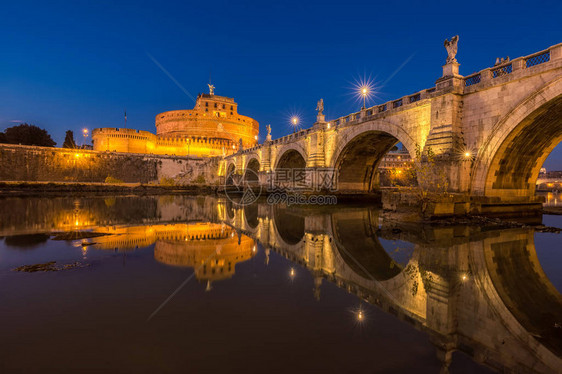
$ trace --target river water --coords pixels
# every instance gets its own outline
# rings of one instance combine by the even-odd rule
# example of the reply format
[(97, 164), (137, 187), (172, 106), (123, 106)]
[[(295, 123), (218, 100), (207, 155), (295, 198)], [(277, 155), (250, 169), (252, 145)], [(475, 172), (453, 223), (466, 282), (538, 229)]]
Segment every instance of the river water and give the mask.
[[(510, 370), (522, 372), (562, 372), (562, 250), (560, 234), (539, 232), (532, 228), (472, 225), (423, 226), (401, 223), (374, 207), (362, 205), (312, 206), (274, 206), (262, 203), (241, 207), (221, 198), (161, 196), (157, 197), (68, 198), (8, 198), (0, 201), (0, 316), (2, 336), (0, 343), (0, 373), (56, 373), (77, 372), (162, 373), (233, 372), (256, 373), (403, 373), (420, 372), (485, 373)], [(543, 216), (543, 224), (562, 228), (562, 216)], [(39, 264), (39, 271), (21, 266)]]

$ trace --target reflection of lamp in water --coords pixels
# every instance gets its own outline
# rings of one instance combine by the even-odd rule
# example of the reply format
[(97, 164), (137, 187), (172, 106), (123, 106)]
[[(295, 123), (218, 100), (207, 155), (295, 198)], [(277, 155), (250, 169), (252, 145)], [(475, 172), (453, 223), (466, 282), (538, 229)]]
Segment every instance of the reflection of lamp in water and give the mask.
[(266, 250), (265, 248), (265, 265), (268, 265), (269, 264), (270, 250), (268, 247)]
[(294, 278), (296, 274), (295, 270), (296, 269), (292, 268), (291, 267), (290, 272), (289, 274), (291, 278)]

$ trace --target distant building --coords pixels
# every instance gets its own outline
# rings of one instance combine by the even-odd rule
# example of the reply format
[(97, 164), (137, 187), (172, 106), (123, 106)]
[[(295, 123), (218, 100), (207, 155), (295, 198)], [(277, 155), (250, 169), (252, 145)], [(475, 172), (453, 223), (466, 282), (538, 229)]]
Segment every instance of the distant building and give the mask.
[(247, 148), (256, 145), (259, 131), (259, 125), (257, 121), (249, 117), (238, 114), (236, 102), (231, 98), (214, 95), (213, 86), (208, 94), (200, 94), (197, 98), (194, 109), (169, 111), (158, 114), (155, 119), (156, 135), (150, 132), (131, 129), (107, 128), (98, 128), (93, 130), (92, 135), (93, 149), (99, 151), (155, 154), (207, 156), (220, 156), (230, 154), (237, 150), (241, 141), (243, 147)]
[(379, 165), (379, 170), (392, 169), (407, 169), (411, 168), (412, 164), (412, 159), (408, 152), (404, 150), (399, 150), (401, 151), (388, 152), (382, 159)]

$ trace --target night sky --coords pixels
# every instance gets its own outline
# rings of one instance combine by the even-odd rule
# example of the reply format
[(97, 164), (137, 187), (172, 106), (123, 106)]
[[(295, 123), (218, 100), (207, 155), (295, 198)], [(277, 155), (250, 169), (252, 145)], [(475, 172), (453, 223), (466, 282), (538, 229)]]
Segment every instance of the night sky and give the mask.
[[(314, 120), (317, 99), (324, 98), (327, 120), (359, 110), (361, 103), (353, 96), (354, 82), (371, 77), (378, 86), (378, 94), (369, 104), (374, 105), (434, 86), (446, 58), (443, 40), (457, 34), (460, 38), (457, 59), (463, 76), (494, 64), (496, 57), (518, 57), (542, 50), (562, 41), (562, 3), (558, 1), (440, 2), (377, 1), (311, 2), (301, 0), (270, 2), (168, 2), (122, 1), (118, 3), (99, 1), (46, 2), (4, 1), (0, 6), (0, 38), (1, 42), (0, 75), (0, 131), (19, 122), (32, 123), (48, 130), (60, 147), (67, 129), (73, 129), (78, 139), (81, 128), (123, 127), (126, 107), (129, 127), (155, 132), (154, 118), (157, 113), (168, 110), (192, 109), (196, 94), (207, 91), (210, 74), (218, 95), (234, 97), (239, 104), (239, 112), (259, 120), (261, 127), (260, 141), (265, 137), (265, 125), (271, 123), (274, 138), (290, 132), (289, 117), (295, 113), (301, 114), (303, 127), (309, 127)], [(545, 167), (562, 170), (562, 145), (551, 154)], [(177, 86), (161, 69), (159, 63), (189, 94)]]

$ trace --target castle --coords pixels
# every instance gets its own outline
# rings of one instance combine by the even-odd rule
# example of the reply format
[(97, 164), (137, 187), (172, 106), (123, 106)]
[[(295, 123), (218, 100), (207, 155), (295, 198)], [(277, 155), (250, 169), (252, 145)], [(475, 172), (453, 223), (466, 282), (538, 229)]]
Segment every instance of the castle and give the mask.
[(214, 94), (214, 86), (209, 85), (209, 94), (198, 94), (195, 106), (192, 110), (177, 110), (160, 113), (155, 117), (156, 134), (146, 131), (118, 128), (97, 128), (92, 131), (93, 150), (101, 151), (186, 156), (198, 156), (203, 157), (222, 156), (234, 153), (241, 144), (243, 148), (251, 147), (257, 144), (259, 129), (259, 125), (257, 121), (247, 116), (240, 115), (237, 110), (238, 104), (231, 98), (220, 96)]

